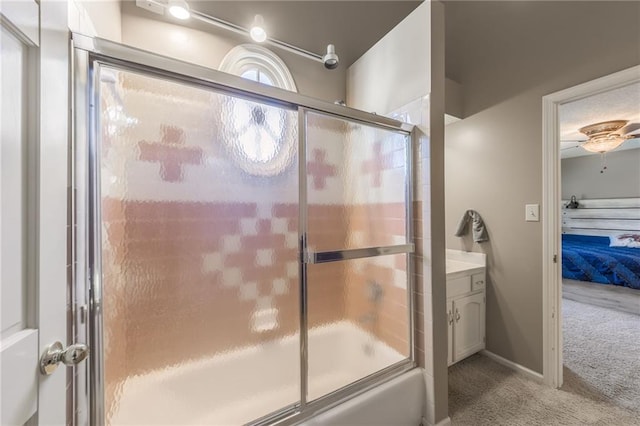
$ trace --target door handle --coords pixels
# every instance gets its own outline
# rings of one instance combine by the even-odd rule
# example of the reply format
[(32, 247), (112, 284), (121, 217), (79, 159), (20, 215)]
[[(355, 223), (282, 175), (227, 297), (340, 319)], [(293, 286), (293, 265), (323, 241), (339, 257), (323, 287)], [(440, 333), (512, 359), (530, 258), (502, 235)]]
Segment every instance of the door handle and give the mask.
[(448, 321), (449, 325), (453, 324), (454, 319), (451, 310), (449, 310), (447, 315), (448, 319)]
[(456, 309), (455, 318), (456, 322), (458, 322), (460, 320), (461, 316), (458, 310), (459, 309)]
[(61, 362), (67, 366), (72, 366), (81, 362), (87, 358), (89, 354), (89, 349), (87, 345), (80, 343), (71, 345), (64, 349), (62, 342), (57, 341), (46, 347), (40, 358), (40, 372), (44, 375), (51, 375), (57, 368)]

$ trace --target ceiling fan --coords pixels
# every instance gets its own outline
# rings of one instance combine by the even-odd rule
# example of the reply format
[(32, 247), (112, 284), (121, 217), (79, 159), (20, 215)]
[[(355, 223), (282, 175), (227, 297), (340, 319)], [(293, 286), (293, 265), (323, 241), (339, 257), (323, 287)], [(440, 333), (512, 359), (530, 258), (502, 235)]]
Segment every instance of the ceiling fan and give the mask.
[(630, 134), (640, 128), (640, 123), (633, 123), (629, 124), (628, 120), (612, 120), (593, 124), (580, 128), (579, 132), (583, 133), (587, 138), (586, 140), (564, 141), (562, 142), (575, 142), (580, 144), (578, 145), (562, 149), (562, 150), (571, 149), (579, 146), (586, 150), (586, 151), (603, 154), (618, 147), (628, 140), (640, 138), (640, 133)]

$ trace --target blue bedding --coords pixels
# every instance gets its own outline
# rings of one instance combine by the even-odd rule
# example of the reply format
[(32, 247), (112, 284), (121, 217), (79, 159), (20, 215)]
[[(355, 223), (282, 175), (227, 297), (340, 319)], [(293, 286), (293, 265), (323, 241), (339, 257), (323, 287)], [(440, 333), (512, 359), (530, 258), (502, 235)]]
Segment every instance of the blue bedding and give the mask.
[(616, 247), (609, 247), (609, 237), (574, 235), (562, 235), (562, 271), (563, 277), (568, 279), (624, 286), (640, 290), (640, 248)]

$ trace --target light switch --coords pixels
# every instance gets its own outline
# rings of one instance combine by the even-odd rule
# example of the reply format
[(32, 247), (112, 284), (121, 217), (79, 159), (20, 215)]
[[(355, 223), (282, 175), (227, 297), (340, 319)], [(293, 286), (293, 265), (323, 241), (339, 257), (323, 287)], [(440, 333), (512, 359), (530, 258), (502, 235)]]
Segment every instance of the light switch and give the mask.
[(528, 204), (526, 205), (525, 206), (525, 220), (528, 221), (532, 221), (536, 222), (539, 221), (539, 205), (537, 204)]

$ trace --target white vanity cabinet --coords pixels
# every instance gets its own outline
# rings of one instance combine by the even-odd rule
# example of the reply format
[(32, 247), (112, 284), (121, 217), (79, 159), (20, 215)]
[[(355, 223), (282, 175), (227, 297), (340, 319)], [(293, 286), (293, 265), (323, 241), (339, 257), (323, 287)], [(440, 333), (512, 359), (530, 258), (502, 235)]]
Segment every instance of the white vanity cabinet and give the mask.
[(472, 354), (484, 349), (485, 345), (485, 299), (484, 293), (475, 293), (452, 300), (454, 315), (454, 321), (450, 330), (453, 336), (453, 354), (451, 362), (456, 362)]
[[(448, 366), (453, 364), (485, 348), (485, 308), (486, 258), (484, 254), (458, 252), (464, 254), (455, 256), (449, 256), (453, 250), (447, 250), (447, 307), (446, 311), (448, 327)], [(458, 260), (461, 256), (465, 260)]]

